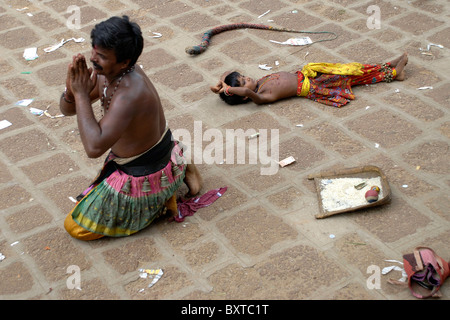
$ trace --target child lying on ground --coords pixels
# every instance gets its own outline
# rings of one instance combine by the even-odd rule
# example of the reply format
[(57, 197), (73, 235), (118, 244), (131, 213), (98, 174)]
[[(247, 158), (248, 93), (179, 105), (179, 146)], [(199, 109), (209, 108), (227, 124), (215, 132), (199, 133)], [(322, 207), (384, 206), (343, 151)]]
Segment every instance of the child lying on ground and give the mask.
[(330, 63), (309, 63), (300, 71), (294, 73), (282, 72), (271, 74), (257, 80), (242, 75), (237, 72), (225, 72), (216, 86), (211, 87), (212, 91), (220, 96), (227, 104), (236, 105), (252, 101), (257, 104), (265, 104), (289, 97), (300, 96), (328, 105), (340, 107), (346, 104), (355, 98), (351, 86), (379, 83), (383, 81), (391, 83), (394, 79), (401, 81), (405, 78), (404, 68), (409, 60), (405, 52), (402, 56), (388, 63), (374, 65), (355, 63), (342, 64)]

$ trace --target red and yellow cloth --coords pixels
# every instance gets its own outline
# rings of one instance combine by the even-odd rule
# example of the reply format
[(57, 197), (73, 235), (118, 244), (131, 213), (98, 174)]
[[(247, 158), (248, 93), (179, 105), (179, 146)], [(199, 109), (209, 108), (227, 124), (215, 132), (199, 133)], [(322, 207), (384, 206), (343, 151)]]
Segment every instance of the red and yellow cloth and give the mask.
[[(340, 107), (346, 104), (355, 98), (351, 86), (377, 83), (385, 80), (386, 72), (384, 65), (372, 64), (362, 64), (354, 62), (345, 64), (335, 63), (312, 63), (305, 65), (303, 69), (298, 72), (299, 81), (298, 88), (298, 96), (303, 96), (312, 100), (325, 104)], [(392, 75), (395, 79), (396, 74), (396, 70), (392, 67)], [(388, 62), (385, 66), (391, 66)]]

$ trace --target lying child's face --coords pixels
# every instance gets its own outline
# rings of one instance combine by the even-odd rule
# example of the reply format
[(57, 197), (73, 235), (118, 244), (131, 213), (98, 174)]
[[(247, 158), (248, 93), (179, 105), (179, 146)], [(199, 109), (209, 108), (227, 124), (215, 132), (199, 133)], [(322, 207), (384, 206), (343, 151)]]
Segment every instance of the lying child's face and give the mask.
[(242, 75), (241, 74), (239, 78), (238, 78), (240, 86), (241, 87), (245, 87), (249, 88), (249, 89), (254, 91), (256, 89), (257, 85), (257, 81), (249, 77)]

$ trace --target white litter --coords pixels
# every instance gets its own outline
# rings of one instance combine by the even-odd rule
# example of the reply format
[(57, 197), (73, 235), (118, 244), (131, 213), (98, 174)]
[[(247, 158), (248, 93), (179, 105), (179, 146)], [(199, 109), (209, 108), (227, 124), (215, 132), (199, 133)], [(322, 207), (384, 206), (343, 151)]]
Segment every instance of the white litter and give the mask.
[(418, 90), (422, 90), (433, 89), (433, 87), (431, 86), (423, 86), (425, 87), (420, 87), (416, 89)]
[(15, 103), (15, 105), (20, 106), (25, 106), (25, 107), (31, 104), (34, 100), (35, 99), (22, 99), (24, 100), (19, 100), (19, 101)]
[[(140, 277), (145, 279), (150, 278), (154, 278), (148, 286), (148, 288), (150, 288), (159, 281), (163, 274), (163, 270), (161, 269), (139, 269), (139, 275)], [(144, 289), (140, 289), (139, 292), (145, 291), (144, 290)]]
[(16, 241), (12, 243), (11, 242), (10, 246), (14, 246), (18, 244), (19, 242), (20, 241)]
[(297, 124), (296, 127), (303, 127), (305, 125), (301, 124)]
[(3, 129), (4, 129), (12, 125), (12, 123), (7, 120), (1, 120), (0, 123), (0, 130)]
[(312, 44), (312, 40), (308, 37), (304, 37), (300, 38), (291, 38), (283, 42), (273, 41), (275, 40), (268, 40), (273, 43), (289, 45), (298, 46), (307, 45)]
[(289, 157), (285, 159), (280, 161), (281, 162), (278, 162), (281, 167), (284, 167), (290, 164), (295, 162), (296, 161), (294, 157), (293, 156), (289, 156)]
[(37, 52), (37, 48), (35, 47), (31, 47), (33, 48), (28, 48), (24, 50), (23, 57), (26, 59), (24, 60), (30, 61), (34, 60), (38, 58)]
[(403, 265), (403, 262), (396, 260), (388, 259), (383, 261), (389, 262), (393, 262), (398, 263), (402, 265)]
[(441, 46), (443, 45), (437, 44), (430, 43), (429, 45), (428, 43), (427, 50), (430, 51), (430, 47), (433, 46), (435, 46), (442, 49), (445, 47)]
[[(382, 274), (384, 275), (392, 271), (393, 270), (402, 272), (402, 278), (401, 278), (397, 281), (406, 282), (407, 278), (408, 278), (407, 274), (403, 268), (393, 265), (395, 266), (392, 266), (386, 267), (382, 269)], [(395, 260), (384, 260), (387, 262), (391, 262), (398, 263), (402, 265), (403, 265), (403, 263), (399, 261)]]
[(379, 148), (381, 146), (377, 143), (376, 142), (374, 146), (376, 147), (374, 148)]
[(162, 36), (162, 34), (157, 32), (152, 32), (153, 35), (152, 38), (161, 38)]
[(6, 257), (1, 253), (0, 254), (0, 261), (3, 261)]
[(44, 49), (43, 50), (48, 53), (56, 50), (61, 47), (66, 43), (70, 41), (75, 41), (73, 42), (80, 43), (85, 41), (85, 39), (83, 38), (72, 38), (65, 40), (63, 39), (58, 43)]
[(59, 114), (54, 116), (50, 114), (46, 109), (44, 112), (44, 116), (45, 115), (50, 118), (52, 119), (64, 117), (64, 115), (63, 114)]
[(265, 70), (270, 70), (273, 68), (266, 65), (268, 64), (260, 64), (259, 67), (260, 69)]
[(77, 200), (70, 196), (69, 198), (72, 202), (77, 203)]
[(269, 10), (259, 16), (258, 15), (258, 19), (264, 16), (270, 12), (272, 10)]
[(36, 108), (30, 107), (29, 109), (32, 114), (40, 116), (44, 114), (44, 110), (43, 110)]

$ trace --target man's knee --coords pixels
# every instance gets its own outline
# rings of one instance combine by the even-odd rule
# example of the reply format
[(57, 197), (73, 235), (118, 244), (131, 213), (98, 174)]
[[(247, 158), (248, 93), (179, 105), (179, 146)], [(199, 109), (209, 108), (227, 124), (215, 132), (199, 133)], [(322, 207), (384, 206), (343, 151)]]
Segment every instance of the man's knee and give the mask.
[(105, 236), (104, 235), (95, 233), (94, 233), (83, 228), (76, 223), (73, 219), (71, 213), (69, 213), (66, 217), (64, 224), (65, 230), (73, 237), (77, 239), (86, 241), (98, 239)]

